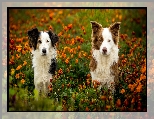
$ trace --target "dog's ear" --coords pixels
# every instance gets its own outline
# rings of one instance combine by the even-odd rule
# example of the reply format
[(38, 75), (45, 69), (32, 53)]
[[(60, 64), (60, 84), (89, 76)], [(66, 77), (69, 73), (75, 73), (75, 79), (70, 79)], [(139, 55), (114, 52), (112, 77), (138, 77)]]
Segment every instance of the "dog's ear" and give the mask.
[(30, 30), (29, 29), (28, 34), (31, 38), (32, 37), (38, 36), (38, 29), (36, 28), (34, 28)]
[(121, 22), (115, 22), (114, 24), (110, 25), (109, 29), (112, 31), (116, 32), (120, 30), (120, 26)]
[(55, 44), (59, 41), (59, 37), (54, 33), (50, 30), (49, 29), (48, 33), (52, 43), (53, 48)]
[(103, 26), (95, 21), (90, 21), (92, 28), (93, 33), (94, 35), (97, 31), (98, 33), (98, 29), (99, 31), (102, 27)]
[(35, 51), (37, 45), (37, 41), (40, 33), (37, 28), (34, 28), (28, 31), (29, 40), (29, 43), (30, 47), (33, 47)]
[(113, 39), (116, 45), (118, 43), (118, 39), (120, 27), (121, 22), (116, 22), (114, 23), (111, 25), (110, 24), (109, 30), (111, 31)]

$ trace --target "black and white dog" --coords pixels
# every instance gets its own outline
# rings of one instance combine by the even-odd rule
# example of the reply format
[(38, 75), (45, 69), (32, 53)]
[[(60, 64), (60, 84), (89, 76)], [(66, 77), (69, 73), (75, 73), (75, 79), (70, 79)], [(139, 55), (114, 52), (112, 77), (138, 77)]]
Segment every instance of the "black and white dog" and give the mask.
[(34, 81), (35, 89), (40, 93), (48, 94), (49, 90), (48, 87), (50, 84), (50, 79), (53, 79), (53, 77), (57, 68), (57, 64), (56, 60), (57, 54), (55, 45), (58, 41), (59, 39), (57, 35), (50, 30), (46, 32), (42, 31), (38, 31), (38, 29), (36, 28), (34, 28), (28, 31), (29, 43), (29, 44), (32, 49), (32, 62), (34, 70)]

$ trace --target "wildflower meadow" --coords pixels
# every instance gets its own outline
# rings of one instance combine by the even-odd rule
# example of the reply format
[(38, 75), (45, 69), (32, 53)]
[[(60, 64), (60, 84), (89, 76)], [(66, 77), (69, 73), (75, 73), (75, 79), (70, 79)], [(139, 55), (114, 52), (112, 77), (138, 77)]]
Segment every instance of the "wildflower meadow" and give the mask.
[[(11, 8), (7, 10), (9, 14), (8, 31), (9, 36), (8, 41), (8, 74), (8, 89), (9, 93), (8, 100), (8, 105), (9, 111), (81, 111), (147, 111), (147, 80), (146, 61), (147, 47), (146, 43), (147, 37), (147, 16), (146, 9), (123, 9), (85, 8), (79, 9), (81, 8), (66, 9), (58, 8), (44, 9), (46, 8), (38, 9), (27, 9), (21, 8), (19, 9)], [(90, 21), (96, 21), (102, 24), (103, 27), (108, 27), (115, 22), (121, 22), (119, 41), (119, 81), (119, 85), (116, 91), (114, 98), (112, 98), (108, 95), (109, 89), (97, 90), (99, 83), (95, 83), (94, 87), (91, 86), (92, 82), (90, 73), (89, 64), (91, 56), (91, 26)], [(35, 27), (37, 27), (39, 31), (47, 31), (50, 29), (59, 36), (59, 41), (56, 45), (58, 57), (57, 55), (58, 68), (55, 76), (53, 80), (50, 80), (53, 85), (49, 85), (50, 96), (46, 98), (40, 98), (39, 100), (35, 100), (36, 93), (34, 89), (34, 81), (33, 83), (34, 73), (32, 67), (31, 54), (31, 50), (28, 43), (28, 38), (27, 31)]]

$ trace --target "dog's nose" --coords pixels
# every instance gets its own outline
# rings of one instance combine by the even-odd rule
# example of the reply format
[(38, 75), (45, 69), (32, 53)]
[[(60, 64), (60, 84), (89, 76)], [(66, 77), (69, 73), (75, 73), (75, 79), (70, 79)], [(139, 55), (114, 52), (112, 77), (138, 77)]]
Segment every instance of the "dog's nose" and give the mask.
[(46, 53), (46, 49), (42, 49), (42, 52), (45, 53)]
[(102, 50), (105, 54), (107, 52), (107, 48), (105, 47), (104, 46)]

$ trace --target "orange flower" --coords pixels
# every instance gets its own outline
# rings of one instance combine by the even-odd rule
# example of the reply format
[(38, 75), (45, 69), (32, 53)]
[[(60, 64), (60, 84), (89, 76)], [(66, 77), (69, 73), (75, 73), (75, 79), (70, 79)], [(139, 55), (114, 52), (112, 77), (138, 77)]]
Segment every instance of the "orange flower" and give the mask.
[(72, 35), (68, 34), (67, 38), (71, 38), (69, 37)]
[(62, 74), (63, 72), (64, 71), (60, 68), (58, 71), (59, 74)]
[(80, 52), (79, 51), (78, 58), (81, 58), (82, 57), (82, 53)]
[(119, 19), (121, 22), (122, 19), (122, 15), (119, 15)]
[(136, 92), (141, 92), (143, 84), (142, 86), (140, 82), (136, 89)]
[(22, 54), (25, 55), (27, 53), (23, 50), (22, 49)]
[(125, 89), (122, 89), (121, 92), (122, 94), (125, 93)]
[(116, 106), (119, 107), (121, 106), (121, 100), (119, 98), (116, 102)]
[[(29, 42), (25, 42), (24, 44), (24, 48), (27, 49), (28, 49), (29, 45)], [(27, 36), (26, 39), (28, 39)]]
[(23, 65), (24, 67), (27, 63), (28, 62), (24, 61)]
[(22, 48), (22, 46), (20, 45), (18, 46), (16, 46), (17, 52), (21, 52)]
[(75, 41), (73, 37), (71, 40), (71, 45), (74, 45), (75, 43)]
[(20, 43), (24, 40), (22, 38), (18, 38), (17, 37), (16, 42), (20, 42)]
[(89, 111), (89, 109), (90, 108), (86, 107), (85, 111)]
[(71, 48), (69, 52), (72, 53), (73, 53), (73, 47), (72, 50)]
[(61, 23), (61, 20), (59, 19), (58, 18), (57, 23)]
[(68, 26), (67, 26), (70, 30), (72, 28), (72, 24), (68, 24)]
[(10, 58), (13, 60), (16, 58), (13, 56)]
[(61, 31), (58, 35), (59, 37), (63, 35), (63, 33)]
[(62, 58), (66, 58), (66, 54), (64, 53), (62, 53)]
[(67, 31), (68, 31), (68, 30), (67, 26), (64, 26), (64, 30)]
[(84, 25), (83, 27), (82, 25), (81, 28), (84, 32), (85, 28)]
[(24, 78), (23, 80), (22, 78), (21, 83), (24, 84), (25, 82)]
[(70, 47), (66, 47), (68, 46), (64, 47), (64, 52), (71, 50), (70, 49)]
[(133, 91), (135, 87), (133, 86), (135, 85), (129, 84), (128, 87), (131, 91)]
[(78, 63), (78, 59), (76, 59), (75, 63)]
[(91, 78), (89, 77), (91, 76), (89, 72), (87, 75), (87, 78)]
[(20, 64), (16, 69), (16, 70), (20, 70), (22, 66)]
[(19, 59), (20, 57), (17, 53), (16, 55), (16, 59)]
[(52, 88), (49, 88), (50, 93), (52, 90)]
[(131, 101), (132, 105), (135, 101), (135, 98), (134, 97)]
[(111, 108), (111, 106), (110, 105), (106, 105), (106, 108), (107, 110)]
[(50, 24), (49, 29), (52, 30), (53, 30), (53, 28)]
[(112, 23), (115, 22), (115, 18), (112, 18)]
[(80, 46), (77, 47), (79, 51), (81, 48)]
[(62, 14), (63, 12), (61, 9), (58, 13), (58, 14)]
[(19, 79), (20, 75), (18, 74), (20, 73), (16, 74), (15, 78), (16, 76), (16, 79)]
[(142, 74), (146, 72), (146, 67), (144, 65), (141, 69), (141, 72)]
[(69, 59), (67, 58), (65, 61), (66, 65), (67, 64), (69, 63)]
[(140, 80), (146, 79), (146, 76), (142, 74), (140, 76)]
[(105, 101), (106, 100), (106, 96), (102, 95), (100, 98)]
[(54, 13), (52, 11), (49, 15), (50, 19), (52, 19), (54, 15)]

